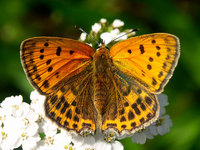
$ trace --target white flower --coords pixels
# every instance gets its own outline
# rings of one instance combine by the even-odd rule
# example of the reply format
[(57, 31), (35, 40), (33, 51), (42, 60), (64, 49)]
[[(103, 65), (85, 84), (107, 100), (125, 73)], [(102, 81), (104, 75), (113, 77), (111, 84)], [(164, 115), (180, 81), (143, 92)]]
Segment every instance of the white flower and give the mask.
[(152, 134), (154, 136), (158, 135), (156, 124), (155, 122), (151, 124), (148, 128), (149, 128), (150, 134)]
[(105, 141), (101, 140), (97, 141), (96, 141), (95, 145), (95, 149), (98, 150), (123, 150), (124, 148), (122, 144), (118, 141), (114, 141), (113, 143), (109, 143)]
[(145, 133), (141, 131), (142, 132), (135, 132), (137, 133), (133, 134), (132, 139), (133, 143), (144, 144), (146, 141), (146, 137)]
[(5, 110), (6, 109), (4, 109), (0, 107), (0, 127), (1, 127), (6, 118), (7, 114)]
[(149, 126), (150, 131), (153, 136), (154, 134), (154, 136), (159, 134), (162, 135), (163, 135), (169, 132), (170, 131), (170, 127), (173, 125), (169, 115), (165, 115), (165, 116), (158, 117), (160, 118), (155, 122), (150, 125), (152, 126)]
[(85, 43), (87, 44), (92, 47), (92, 44), (90, 43)]
[(37, 143), (40, 139), (39, 135), (35, 136), (33, 136), (25, 135), (26, 139), (27, 140), (23, 140), (22, 145), (22, 149), (25, 150), (32, 150), (36, 148), (37, 147)]
[(94, 145), (95, 146), (95, 150), (123, 150), (124, 148), (122, 144), (118, 141), (116, 141), (109, 143), (104, 140), (104, 135), (100, 134), (96, 134), (98, 135), (95, 135), (95, 139), (96, 141)]
[(50, 137), (52, 136), (45, 136), (45, 138), (41, 141), (38, 142), (37, 150), (57, 150), (55, 149), (54, 148), (54, 136)]
[[(38, 116), (37, 114), (33, 112), (28, 104), (23, 102), (19, 107), (21, 111), (21, 116), (18, 116), (13, 113), (14, 114), (12, 115), (16, 117), (9, 116), (7, 116), (7, 118), (4, 122), (4, 129), (8, 135), (8, 137), (11, 136), (15, 137), (16, 141), (17, 140), (14, 147), (16, 148), (22, 145), (22, 147), (26, 147), (23, 149), (31, 149), (35, 147), (37, 142), (40, 139), (38, 133), (37, 135), (38, 128), (38, 124), (34, 122), (37, 120)], [(31, 140), (31, 144), (30, 142)]]
[(111, 144), (106, 142), (102, 139), (97, 141), (96, 140), (95, 146), (96, 150), (111, 150), (112, 147)]
[[(124, 32), (119, 33), (116, 37), (117, 39), (117, 41), (122, 40), (128, 39), (127, 38), (127, 34)], [(118, 39), (118, 37), (119, 37), (119, 38)]]
[(157, 96), (157, 97), (159, 101), (160, 107), (160, 111), (159, 116), (161, 116), (166, 113), (165, 105), (166, 107), (169, 103), (168, 102), (168, 98), (166, 94), (160, 94), (158, 95)]
[(103, 18), (99, 20), (101, 21), (99, 22), (102, 24), (104, 24), (108, 21), (104, 18)]
[(30, 105), (33, 110), (37, 113), (38, 113), (40, 117), (44, 117), (45, 115), (44, 109), (44, 105), (45, 99), (46, 97), (40, 94), (39, 93), (38, 91), (34, 90), (35, 91), (31, 92), (30, 99), (31, 99), (31, 103)]
[(95, 31), (93, 32), (98, 33), (99, 32), (101, 28), (101, 24), (97, 23), (95, 23), (92, 27), (92, 31)]
[(34, 135), (34, 130), (35, 132), (38, 127), (37, 123), (36, 125), (35, 123), (35, 127), (32, 123), (32, 128), (30, 125), (28, 130), (22, 130), (21, 139), (22, 148), (25, 150), (30, 150), (28, 149), (32, 150), (32, 149), (36, 148), (37, 144), (38, 140), (39, 142), (40, 140), (39, 134), (35, 133)]
[(95, 142), (95, 138), (92, 136), (88, 136), (84, 138), (83, 145), (82, 146), (84, 150), (86, 149), (87, 150), (87, 149), (90, 150), (95, 149), (94, 146)]
[(22, 119), (21, 117), (21, 128), (20, 132), (21, 136), (20, 141), (21, 139), (22, 148), (26, 150), (30, 150), (34, 149), (37, 145), (37, 143), (40, 139), (38, 132), (39, 126), (36, 122), (38, 120), (39, 116), (40, 115), (31, 109), (30, 105), (27, 105), (24, 109), (26, 113), (25, 112)]
[[(127, 39), (127, 36), (125, 32), (121, 32), (121, 34), (119, 29), (115, 29), (110, 32), (105, 32), (100, 35), (101, 39), (103, 39), (104, 43), (107, 44), (111, 42), (112, 40), (116, 39), (116, 41)], [(119, 37), (121, 38), (118, 38)]]
[(105, 32), (100, 35), (100, 36), (104, 43), (107, 44), (112, 41), (113, 38), (112, 37), (110, 33), (109, 32)]
[(38, 144), (37, 150), (58, 150), (56, 149), (63, 150), (73, 150), (75, 145), (73, 142), (72, 135), (67, 132), (65, 132), (61, 130), (61, 132), (54, 135), (48, 136), (50, 135), (46, 135), (44, 139), (45, 140), (40, 141)]
[(22, 119), (23, 124), (24, 122), (23, 127), (26, 128), (27, 128), (29, 124), (30, 125), (32, 123), (36, 123), (36, 121), (37, 121), (39, 117), (38, 113), (37, 113), (34, 111), (29, 107), (29, 111), (25, 114), (24, 113), (24, 117)]
[(37, 143), (40, 139), (38, 132), (39, 125), (38, 127), (38, 124), (34, 121), (36, 121), (38, 116), (37, 113), (36, 113), (31, 110), (30, 110), (26, 117), (22, 119), (22, 124), (20, 132), (21, 132), (21, 138), (22, 148), (28, 150), (28, 149), (32, 149), (36, 147)]
[(19, 147), (20, 145), (18, 141), (18, 137), (11, 135), (6, 134), (8, 133), (4, 133), (6, 137), (6, 138), (2, 140), (0, 146), (1, 150), (11, 150)]
[(154, 137), (154, 136), (151, 132), (149, 127), (146, 128), (141, 130), (135, 133), (131, 136), (132, 140), (133, 143), (144, 144), (146, 141), (146, 139), (153, 139)]
[(143, 130), (145, 131), (143, 131), (147, 139), (153, 139), (154, 137), (154, 135), (152, 133), (151, 135), (150, 128), (148, 127)]
[(0, 144), (4, 138), (5, 139), (7, 135), (6, 134), (3, 128), (0, 126)]
[(116, 142), (111, 143), (111, 150), (124, 150), (124, 149), (123, 145), (118, 141), (114, 141)]
[(33, 104), (38, 102), (39, 101), (44, 101), (46, 97), (45, 96), (40, 94), (37, 90), (35, 90), (31, 92), (30, 97), (31, 100)]
[(173, 125), (169, 115), (164, 115), (166, 116), (161, 117), (156, 123), (158, 133), (161, 135), (163, 135), (169, 132), (170, 131), (170, 127)]
[(86, 137), (84, 137), (77, 135), (73, 135), (72, 139), (73, 137), (73, 142), (76, 146), (77, 147), (81, 147), (83, 145), (84, 139)]
[(22, 100), (22, 96), (20, 95), (18, 96), (14, 96), (16, 97), (12, 96), (7, 98), (1, 103), (1, 107), (5, 110), (7, 115), (10, 115), (18, 117), (18, 116), (22, 115), (22, 106), (21, 108)]
[(0, 146), (3, 150), (12, 149), (19, 147), (21, 145), (20, 140), (20, 119), (18, 118), (16, 118), (12, 116), (7, 116), (4, 122), (4, 126), (1, 132), (2, 136), (2, 140), (0, 144)]
[(118, 19), (115, 19), (112, 25), (113, 25), (114, 28), (118, 28), (124, 26), (124, 22)]
[(82, 34), (81, 32), (80, 39), (81, 41), (85, 41), (87, 36), (87, 34), (83, 32)]
[(62, 132), (57, 134), (54, 136), (54, 146), (53, 146), (55, 149), (56, 150), (56, 149), (61, 150), (65, 150), (71, 148), (69, 147), (73, 147), (71, 143), (72, 142), (72, 138), (71, 135), (67, 134), (63, 134)]
[(22, 103), (22, 99), (23, 100), (21, 95), (17, 96), (13, 96), (5, 98), (5, 101), (4, 99), (2, 103), (1, 104), (2, 109), (3, 108), (7, 107), (16, 106), (20, 105)]
[(57, 131), (57, 127), (58, 128), (56, 124), (55, 123), (51, 123), (53, 122), (51, 121), (47, 118), (45, 116), (45, 120), (40, 124), (40, 129), (39, 130), (40, 132), (45, 134), (47, 136), (52, 136), (56, 135)]

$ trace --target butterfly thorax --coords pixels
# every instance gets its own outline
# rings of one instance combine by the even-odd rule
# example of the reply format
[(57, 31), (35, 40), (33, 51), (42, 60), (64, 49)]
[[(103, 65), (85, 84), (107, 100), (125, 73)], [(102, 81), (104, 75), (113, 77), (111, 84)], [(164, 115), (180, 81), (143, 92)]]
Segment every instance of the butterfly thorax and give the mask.
[(94, 90), (94, 103), (97, 111), (100, 116), (98, 118), (99, 122), (101, 120), (101, 116), (104, 114), (106, 106), (108, 102), (108, 92), (112, 85), (111, 82), (111, 76), (110, 78), (111, 73), (111, 69), (112, 63), (109, 53), (108, 49), (106, 47), (102, 46), (102, 47), (98, 49), (94, 55), (93, 60), (93, 67), (94, 71), (93, 74), (94, 80), (93, 84)]
[(104, 47), (99, 48), (96, 52), (93, 57), (94, 62), (94, 66), (96, 73), (100, 75), (101, 73), (101, 75), (104, 74), (109, 67), (111, 62), (111, 58), (110, 58), (108, 49), (107, 48), (103, 46)]

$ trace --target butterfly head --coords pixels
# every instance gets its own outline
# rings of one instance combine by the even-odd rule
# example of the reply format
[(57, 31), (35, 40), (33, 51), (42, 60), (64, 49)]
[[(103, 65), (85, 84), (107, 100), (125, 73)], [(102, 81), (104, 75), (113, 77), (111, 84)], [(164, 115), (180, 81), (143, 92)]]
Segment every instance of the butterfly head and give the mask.
[(104, 42), (103, 44), (102, 44), (97, 48), (96, 53), (95, 53), (97, 57), (103, 57), (108, 58), (109, 54), (109, 48), (105, 46)]
[(108, 52), (109, 49), (106, 45), (103, 39), (101, 39), (101, 42), (97, 48), (97, 52), (98, 51), (101, 49), (107, 49)]

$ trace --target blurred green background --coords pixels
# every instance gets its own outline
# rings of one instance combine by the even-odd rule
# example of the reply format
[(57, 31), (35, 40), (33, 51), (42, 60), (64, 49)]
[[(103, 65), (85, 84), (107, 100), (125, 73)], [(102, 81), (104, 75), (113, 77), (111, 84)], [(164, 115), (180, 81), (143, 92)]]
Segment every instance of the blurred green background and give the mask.
[(174, 125), (169, 133), (163, 136), (157, 136), (152, 140), (148, 140), (144, 145), (132, 144), (130, 137), (122, 141), (126, 150), (147, 150), (151, 149), (174, 150), (195, 150), (200, 149), (200, 35), (200, 2), (196, 0), (120, 0), (72, 0), (68, 1), (60, 0), (1, 0), (0, 3), (0, 88), (0, 100), (2, 101), (6, 97), (13, 95), (22, 95), (25, 101), (29, 99), (30, 92), (33, 90), (26, 78), (20, 62), (20, 43), (25, 39), (35, 36), (40, 36), (44, 35), (65, 37), (74, 39), (78, 39), (80, 32), (75, 29), (73, 25), (78, 25), (88, 32), (91, 30), (91, 26), (102, 18), (106, 18), (110, 23), (115, 19), (122, 19), (125, 23), (125, 28), (140, 28), (136, 35), (158, 32), (165, 32), (174, 34), (180, 38), (181, 46), (181, 56), (178, 65), (172, 78), (166, 87), (164, 93), (168, 95), (170, 104), (167, 108), (167, 113), (170, 115)]

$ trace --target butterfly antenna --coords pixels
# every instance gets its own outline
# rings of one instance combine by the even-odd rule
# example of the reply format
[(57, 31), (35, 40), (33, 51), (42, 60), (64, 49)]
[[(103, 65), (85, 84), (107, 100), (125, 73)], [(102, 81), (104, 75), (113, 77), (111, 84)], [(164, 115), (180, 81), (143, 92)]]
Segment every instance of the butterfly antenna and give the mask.
[(110, 42), (106, 45), (110, 44), (120, 38), (126, 35), (131, 33), (136, 32), (140, 29), (138, 28), (134, 29), (133, 29), (129, 31), (129, 32), (122, 35), (114, 39)]
[(75, 25), (75, 28), (81, 31), (82, 32), (86, 33), (89, 37), (95, 41), (98, 45), (100, 45), (94, 38), (81, 28), (80, 27)]

